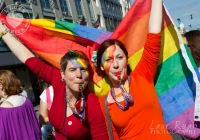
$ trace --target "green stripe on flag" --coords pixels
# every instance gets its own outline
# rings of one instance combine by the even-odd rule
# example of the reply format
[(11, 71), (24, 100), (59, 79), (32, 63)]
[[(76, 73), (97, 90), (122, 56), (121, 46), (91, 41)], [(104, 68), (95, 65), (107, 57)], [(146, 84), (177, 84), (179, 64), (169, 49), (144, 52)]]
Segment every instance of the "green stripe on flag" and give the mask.
[(64, 21), (55, 21), (55, 28), (57, 28), (71, 31), (73, 35), (74, 34), (75, 35), (73, 32), (73, 30), (77, 25), (73, 23), (71, 23)]
[[(185, 61), (182, 56), (181, 50), (179, 50), (179, 51), (165, 61), (161, 64), (158, 67), (156, 76), (155, 80), (155, 84), (157, 95), (160, 96), (164, 94), (165, 92), (169, 90), (178, 83), (184, 79), (191, 74), (191, 72), (188, 68)], [(187, 48), (186, 48), (188, 55), (194, 68), (196, 68), (196, 65), (192, 57)]]

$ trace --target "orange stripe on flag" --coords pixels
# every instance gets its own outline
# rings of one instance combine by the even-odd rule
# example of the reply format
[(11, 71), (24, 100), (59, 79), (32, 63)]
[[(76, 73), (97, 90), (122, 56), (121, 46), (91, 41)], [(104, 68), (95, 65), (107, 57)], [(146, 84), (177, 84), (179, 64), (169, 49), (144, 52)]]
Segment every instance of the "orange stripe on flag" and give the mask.
[[(145, 14), (142, 18), (137, 21), (131, 26), (130, 26), (129, 30), (120, 37), (119, 40), (125, 44), (126, 48), (129, 53), (129, 57), (136, 53), (138, 51), (142, 48), (143, 48), (144, 44), (146, 39), (146, 35), (148, 31), (148, 24), (147, 24), (149, 20), (149, 17), (150, 13)], [(145, 37), (143, 37), (144, 35)]]

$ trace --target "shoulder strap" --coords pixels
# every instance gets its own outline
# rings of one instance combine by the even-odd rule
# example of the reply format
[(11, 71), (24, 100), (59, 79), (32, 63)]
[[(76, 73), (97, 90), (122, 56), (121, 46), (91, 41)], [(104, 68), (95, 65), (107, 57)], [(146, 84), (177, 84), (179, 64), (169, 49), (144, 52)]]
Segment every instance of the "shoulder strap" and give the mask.
[(50, 88), (47, 88), (46, 91), (46, 96), (48, 109), (49, 111), (51, 107), (52, 102), (51, 99), (50, 95), (51, 97), (50, 92)]
[(110, 140), (114, 140), (113, 135), (111, 122), (108, 110), (107, 103), (107, 97), (105, 94), (104, 99), (104, 109), (106, 116), (107, 123), (108, 127), (108, 129)]

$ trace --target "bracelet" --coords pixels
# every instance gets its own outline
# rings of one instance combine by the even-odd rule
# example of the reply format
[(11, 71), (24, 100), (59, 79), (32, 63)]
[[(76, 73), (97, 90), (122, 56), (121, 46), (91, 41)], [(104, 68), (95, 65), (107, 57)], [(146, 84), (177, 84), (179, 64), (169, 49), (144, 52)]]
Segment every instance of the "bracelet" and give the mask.
[(1, 33), (0, 34), (0, 39), (6, 34), (9, 32), (6, 30), (5, 30)]

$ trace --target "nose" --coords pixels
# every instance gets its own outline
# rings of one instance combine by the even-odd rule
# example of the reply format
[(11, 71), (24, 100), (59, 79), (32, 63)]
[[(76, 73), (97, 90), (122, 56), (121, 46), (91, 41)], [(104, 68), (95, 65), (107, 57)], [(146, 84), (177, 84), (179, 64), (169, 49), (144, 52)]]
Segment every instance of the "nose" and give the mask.
[(77, 78), (82, 78), (82, 73), (80, 69), (77, 69), (77, 70), (76, 74)]
[(116, 60), (115, 58), (113, 61), (113, 67), (116, 69), (120, 68), (119, 67), (119, 65), (117, 61)]

